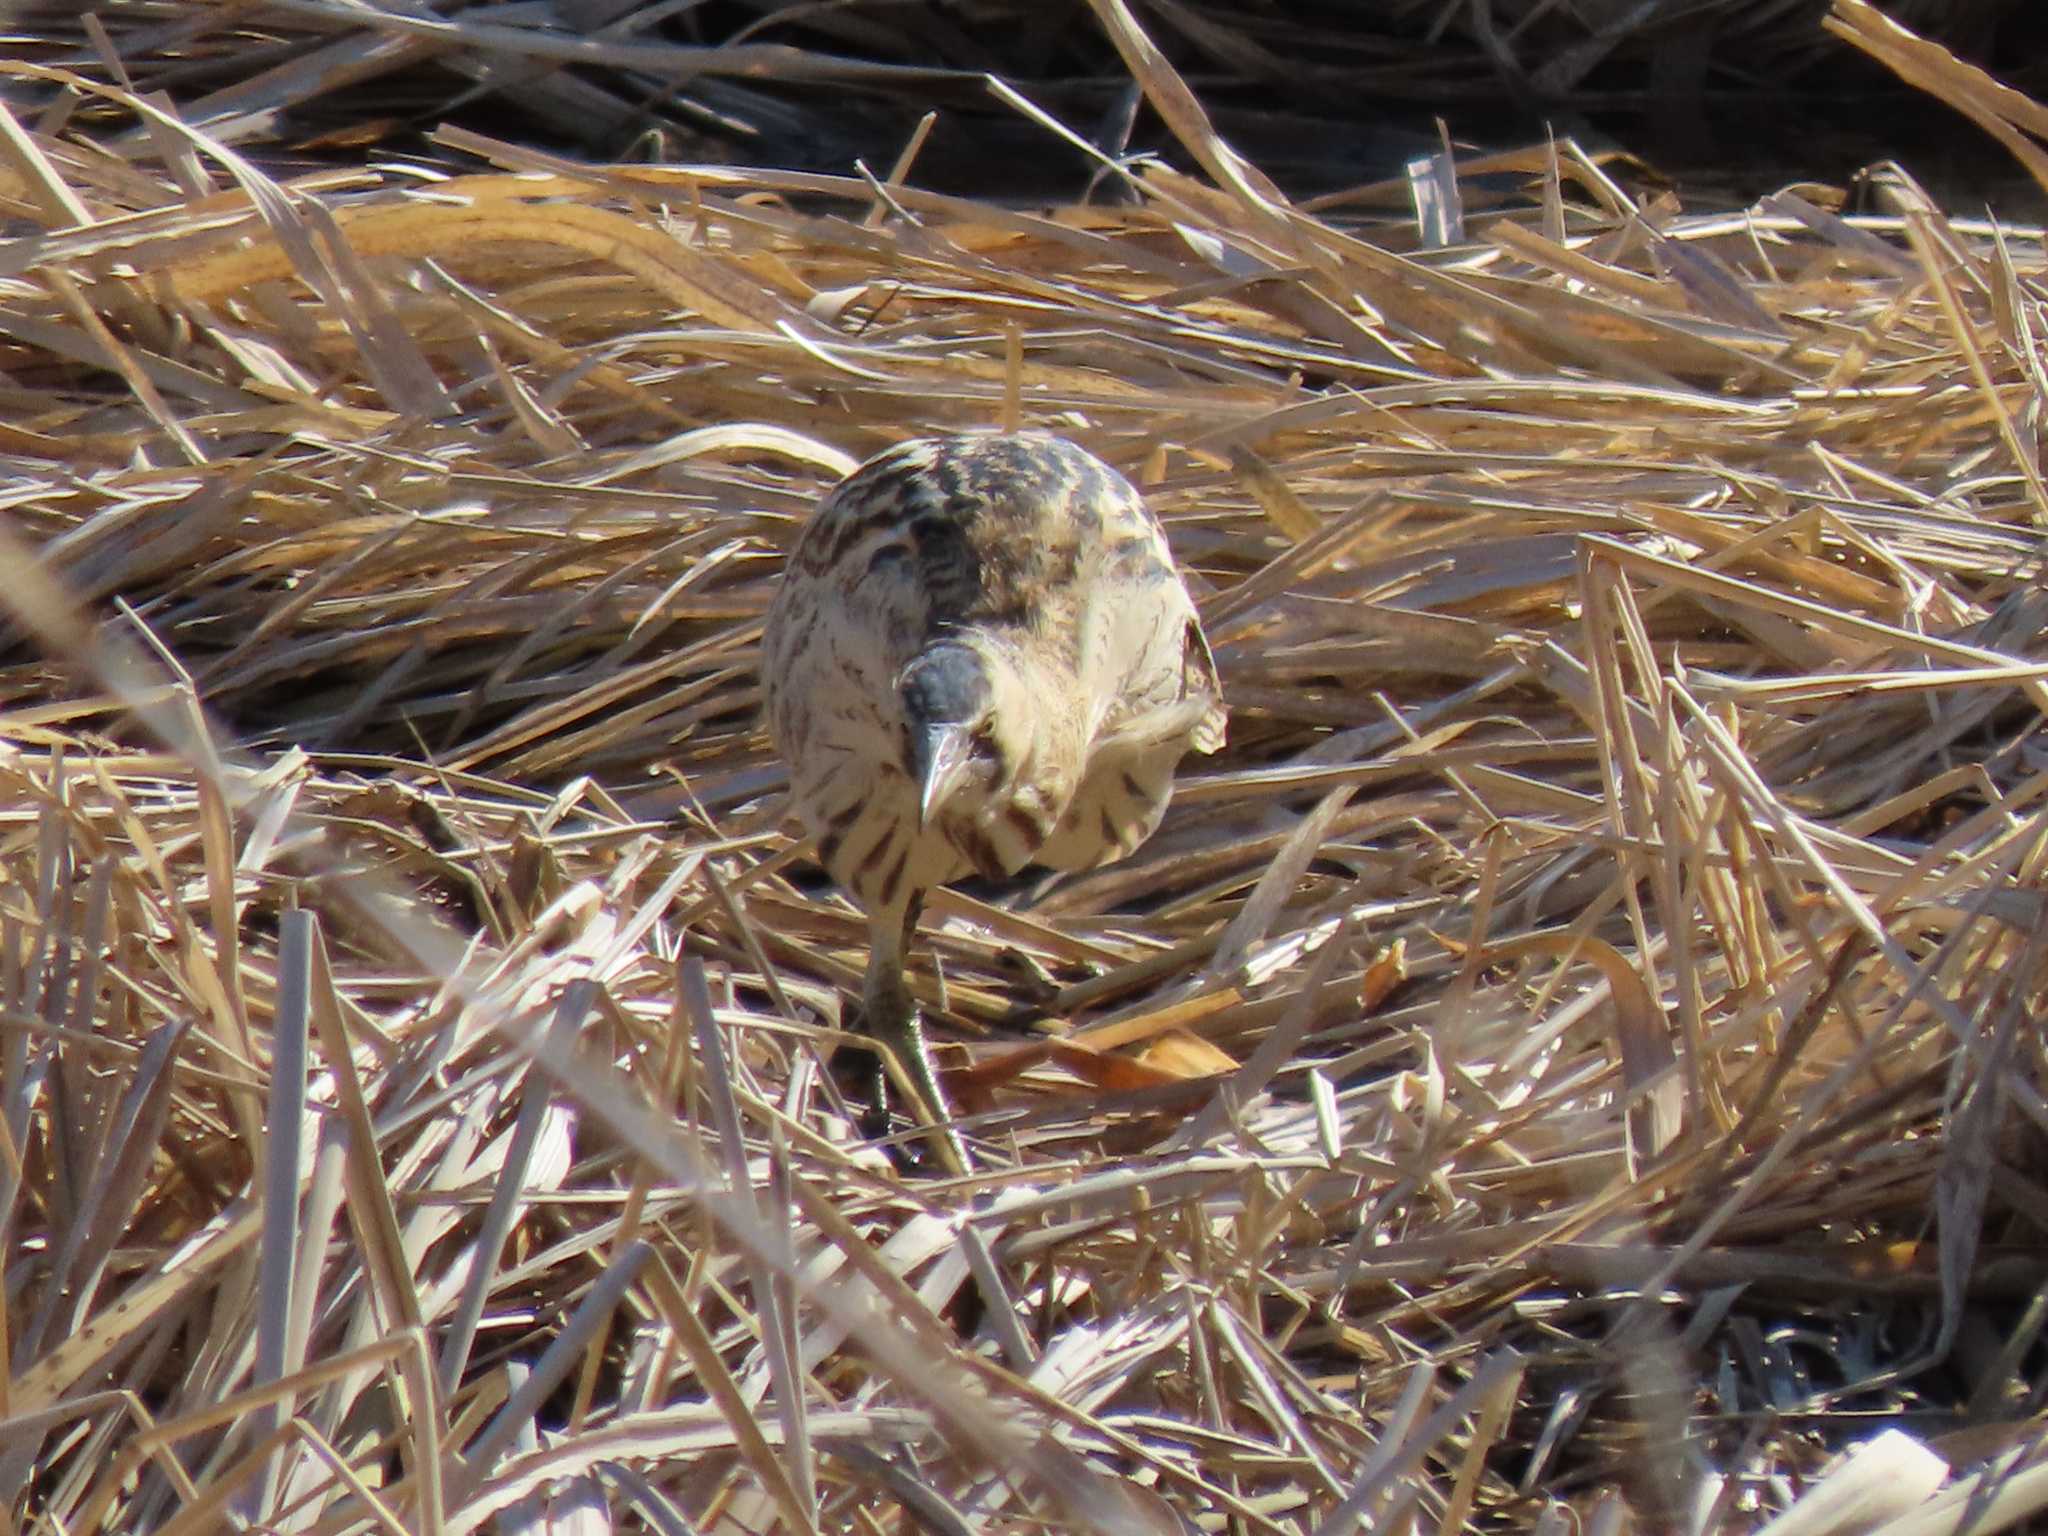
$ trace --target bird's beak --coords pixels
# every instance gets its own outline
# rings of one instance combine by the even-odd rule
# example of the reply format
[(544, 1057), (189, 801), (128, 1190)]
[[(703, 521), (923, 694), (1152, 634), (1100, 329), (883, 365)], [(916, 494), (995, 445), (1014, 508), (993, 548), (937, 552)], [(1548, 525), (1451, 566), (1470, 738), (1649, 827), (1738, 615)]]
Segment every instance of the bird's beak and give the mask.
[(971, 758), (971, 733), (966, 726), (950, 723), (930, 726), (916, 742), (915, 755), (922, 761), (912, 764), (913, 768), (921, 768), (920, 826), (928, 825), (937, 809), (958, 789), (968, 769)]

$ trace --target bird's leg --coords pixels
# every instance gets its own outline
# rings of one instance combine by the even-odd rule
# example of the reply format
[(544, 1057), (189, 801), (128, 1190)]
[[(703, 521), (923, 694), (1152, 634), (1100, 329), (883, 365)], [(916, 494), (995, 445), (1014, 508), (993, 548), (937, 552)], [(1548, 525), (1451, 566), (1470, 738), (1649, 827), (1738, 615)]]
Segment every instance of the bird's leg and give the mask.
[[(864, 985), (865, 1028), (877, 1040), (879, 1057), (889, 1075), (894, 1076), (912, 1114), (941, 1163), (951, 1175), (965, 1176), (972, 1168), (965, 1146), (950, 1124), (950, 1110), (933, 1065), (920, 1014), (903, 973), (922, 903), (922, 892), (912, 892), (900, 915), (886, 911), (874, 913), (871, 923), (871, 954)], [(878, 1105), (882, 1098), (879, 1076), (876, 1083)]]

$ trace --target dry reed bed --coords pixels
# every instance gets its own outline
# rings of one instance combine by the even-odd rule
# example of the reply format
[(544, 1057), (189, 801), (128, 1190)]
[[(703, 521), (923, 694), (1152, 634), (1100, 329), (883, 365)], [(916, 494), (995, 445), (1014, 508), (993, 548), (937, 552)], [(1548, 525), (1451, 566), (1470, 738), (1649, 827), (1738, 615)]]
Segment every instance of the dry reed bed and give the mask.
[[(0, 752), (0, 1189), (12, 1371), (0, 1409), (0, 1498), (50, 1531), (205, 1531), (233, 1512), (300, 1531), (520, 1529), (580, 1498), (632, 1529), (1518, 1530), (1559, 1514), (1748, 1530), (1873, 1421), (1934, 1439), (1956, 1481), (1886, 1480), (1905, 1531), (1987, 1498), (2006, 1524), (2039, 1505), (2040, 1184), (2048, 606), (2038, 586), (2041, 236), (1955, 223), (1892, 174), (1886, 216), (1845, 222), (1791, 196), (1728, 218), (1641, 205), (1568, 147), (1520, 166), (1539, 197), (1433, 250), (1408, 226), (1293, 210), (1181, 116), (1218, 185), (1150, 173), (1129, 205), (1026, 214), (875, 183), (724, 170), (579, 168), (457, 134), (485, 171), (370, 166), (285, 187), (157, 109), (102, 89), (151, 130), (128, 154), (24, 131), (5, 149), (13, 238), (0, 247), (0, 364), (12, 649)], [(903, 433), (1012, 419), (1063, 429), (1143, 479), (1194, 572), (1235, 711), (1229, 752), (1187, 779), (1165, 830), (1131, 861), (1081, 879), (940, 899), (929, 925), (981, 1176), (940, 1182), (864, 1136), (824, 1066), (863, 930), (779, 831), (778, 775), (755, 728), (757, 633), (781, 549), (836, 472)], [(1177, 82), (1134, 50), (1146, 87), (1172, 108)]]
[[(176, 98), (184, 114), (227, 139), (369, 145), (488, 103), (530, 133), (597, 158), (716, 160), (839, 168), (860, 154), (881, 162), (926, 109), (942, 110), (946, 122), (919, 164), (956, 189), (995, 157), (1044, 158), (1044, 148), (989, 95), (985, 76), (997, 73), (1107, 142), (1151, 134), (1093, 26), (1047, 22), (1042, 9), (1005, 0), (955, 0), (943, 7), (874, 0), (710, 6), (662, 0), (575, 0), (517, 8), (459, 0), (425, 8), (341, 0), (137, 0), (89, 9), (71, 0), (13, 0), (10, 55)], [(1683, 6), (1627, 0), (1389, 0), (1381, 5), (1338, 7), (1293, 1), (1182, 0), (1145, 8), (1161, 49), (1202, 82), (1205, 100), (1238, 144), (1269, 169), (1282, 164), (1322, 188), (1357, 178), (1360, 164), (1398, 166), (1413, 132), (1388, 131), (1390, 117), (1421, 125), (1446, 112), (1461, 133), (1490, 133), (1504, 102), (1533, 121), (1560, 110), (1638, 113), (1684, 140), (1709, 101), (1725, 119), (1798, 98), (1810, 125), (1827, 121), (1815, 92), (1853, 103), (1874, 77), (1844, 70), (1845, 54), (1820, 28), (1829, 0), (1687, 0)], [(1889, 0), (1888, 15), (2040, 86), (2023, 0)], [(1049, 196), (1081, 163), (1055, 152), (1050, 163), (1005, 168)], [(132, 121), (79, 102), (75, 122), (133, 135)]]

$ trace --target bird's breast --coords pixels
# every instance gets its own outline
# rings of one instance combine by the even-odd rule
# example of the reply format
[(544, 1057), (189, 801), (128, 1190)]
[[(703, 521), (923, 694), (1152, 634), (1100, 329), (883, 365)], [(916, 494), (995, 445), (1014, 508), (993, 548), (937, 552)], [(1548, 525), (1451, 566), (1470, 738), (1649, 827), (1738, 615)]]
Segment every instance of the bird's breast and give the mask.
[(1041, 849), (1040, 861), (1058, 870), (1085, 870), (1125, 857), (1147, 840), (1158, 827), (1171, 797), (1174, 770), (1183, 750), (1179, 744), (1169, 744), (1146, 751), (1096, 759)]
[(1056, 787), (1024, 775), (995, 794), (984, 797), (966, 797), (941, 811), (932, 828), (966, 867), (989, 879), (1007, 878), (1037, 860), (1064, 807)]
[(795, 800), (814, 839), (819, 860), (835, 881), (869, 912), (895, 909), (917, 891), (961, 877), (970, 866), (937, 828), (920, 826), (916, 794), (908, 778), (889, 761), (830, 750), (829, 746), (793, 784)]

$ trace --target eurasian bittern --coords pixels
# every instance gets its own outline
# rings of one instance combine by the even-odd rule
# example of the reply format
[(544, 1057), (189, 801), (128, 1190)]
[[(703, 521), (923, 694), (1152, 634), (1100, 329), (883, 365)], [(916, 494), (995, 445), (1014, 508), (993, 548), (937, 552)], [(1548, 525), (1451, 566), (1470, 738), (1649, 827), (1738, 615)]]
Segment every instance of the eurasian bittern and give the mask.
[(970, 873), (1009, 877), (1029, 863), (1079, 871), (1128, 855), (1158, 827), (1183, 753), (1220, 748), (1226, 719), (1215, 663), (1160, 526), (1127, 480), (1087, 452), (1053, 435), (1031, 432), (912, 440), (878, 454), (829, 492), (803, 531), (767, 617), (763, 660), (768, 726), (791, 771), (793, 802), (827, 871), (867, 914), (872, 937), (864, 994), (866, 1029), (893, 1050), (924, 1104), (915, 1106), (944, 1161), (965, 1165), (964, 1150), (942, 1122), (947, 1110), (903, 969), (925, 891)]

